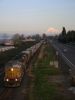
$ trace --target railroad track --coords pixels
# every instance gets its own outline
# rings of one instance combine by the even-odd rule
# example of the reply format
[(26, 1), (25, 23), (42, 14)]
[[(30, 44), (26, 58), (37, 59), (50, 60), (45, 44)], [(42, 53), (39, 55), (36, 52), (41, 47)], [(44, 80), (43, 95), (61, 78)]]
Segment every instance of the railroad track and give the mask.
[(10, 88), (4, 88), (6, 87), (2, 88), (2, 90), (0, 92), (0, 100), (9, 100), (11, 98), (12, 90), (14, 89)]
[(4, 84), (3, 83), (4, 72), (1, 72), (0, 75), (0, 86)]

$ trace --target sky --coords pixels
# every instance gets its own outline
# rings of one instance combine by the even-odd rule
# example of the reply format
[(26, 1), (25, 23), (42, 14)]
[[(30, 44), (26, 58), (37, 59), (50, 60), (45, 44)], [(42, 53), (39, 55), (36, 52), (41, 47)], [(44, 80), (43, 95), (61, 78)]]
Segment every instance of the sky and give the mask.
[(38, 33), (42, 34), (43, 33), (49, 34), (60, 33), (62, 30), (62, 28), (64, 25), (67, 31), (70, 30), (74, 30), (75, 28), (75, 0), (0, 0), (0, 34), (3, 33), (8, 33), (12, 34), (17, 33), (23, 33), (27, 34)]

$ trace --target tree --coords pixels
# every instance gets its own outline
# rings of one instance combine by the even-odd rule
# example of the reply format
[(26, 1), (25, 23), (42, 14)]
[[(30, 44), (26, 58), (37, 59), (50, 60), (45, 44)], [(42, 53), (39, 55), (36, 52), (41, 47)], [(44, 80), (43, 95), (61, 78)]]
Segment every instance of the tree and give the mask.
[(59, 41), (63, 43), (65, 43), (68, 42), (66, 43), (71, 42), (75, 42), (75, 31), (73, 30), (69, 30), (66, 34), (66, 30), (64, 26), (63, 29), (61, 33), (58, 38)]
[(25, 39), (25, 37), (22, 33), (22, 35), (20, 35), (20, 39), (23, 40)]
[(72, 31), (68, 31), (67, 34), (67, 42), (75, 42), (75, 31), (73, 29)]
[(15, 34), (12, 38), (13, 41), (15, 46), (17, 46), (21, 44), (22, 42), (22, 36), (21, 35), (17, 33), (18, 34)]
[(43, 39), (46, 39), (47, 37), (45, 33), (43, 33)]
[(40, 35), (38, 34), (34, 35), (31, 37), (37, 41), (40, 41), (41, 39)]
[(66, 43), (66, 30), (64, 26), (61, 33), (59, 36), (58, 40), (63, 43)]
[(62, 36), (66, 36), (66, 31), (65, 27), (63, 27), (62, 34)]

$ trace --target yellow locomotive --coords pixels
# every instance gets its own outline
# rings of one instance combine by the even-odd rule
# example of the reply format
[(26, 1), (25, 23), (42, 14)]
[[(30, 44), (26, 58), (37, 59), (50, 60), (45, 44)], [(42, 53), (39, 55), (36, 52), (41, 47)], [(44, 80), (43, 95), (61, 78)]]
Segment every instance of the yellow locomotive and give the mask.
[(12, 84), (13, 88), (15, 86), (19, 86), (22, 78), (24, 74), (23, 67), (24, 67), (22, 63), (17, 61), (12, 61), (8, 63), (5, 67), (5, 77), (4, 78), (5, 86), (11, 86)]

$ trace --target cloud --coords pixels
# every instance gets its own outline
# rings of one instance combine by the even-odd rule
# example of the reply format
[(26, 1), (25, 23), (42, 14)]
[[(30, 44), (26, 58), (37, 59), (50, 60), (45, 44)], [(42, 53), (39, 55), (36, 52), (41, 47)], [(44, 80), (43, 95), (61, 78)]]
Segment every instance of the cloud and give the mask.
[(60, 31), (52, 27), (50, 27), (49, 29), (48, 27), (47, 33), (58, 33)]

